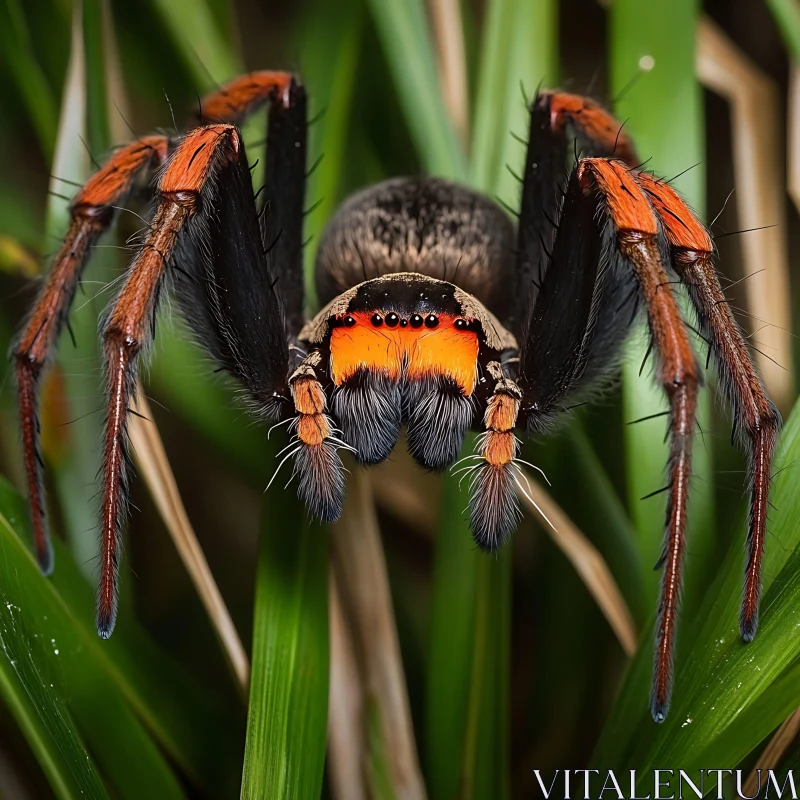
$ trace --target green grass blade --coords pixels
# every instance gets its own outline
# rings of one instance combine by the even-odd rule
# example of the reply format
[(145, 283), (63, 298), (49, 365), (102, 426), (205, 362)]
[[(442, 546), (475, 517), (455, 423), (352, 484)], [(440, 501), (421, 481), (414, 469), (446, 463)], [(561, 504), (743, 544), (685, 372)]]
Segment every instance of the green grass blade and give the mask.
[(0, 10), (0, 51), (3, 55), (7, 67), (13, 76), (19, 93), (25, 104), (45, 157), (50, 158), (54, 150), (57, 119), (57, 108), (54, 96), (33, 49), (29, 29), (20, 0), (4, 0)]
[(152, 0), (152, 4), (161, 19), (163, 26), (169, 33), (188, 71), (192, 75), (197, 86), (203, 87), (205, 91), (212, 90), (220, 83), (230, 79), (242, 71), (242, 62), (225, 40), (215, 21), (214, 15), (204, 0)]
[(409, 131), (425, 170), (434, 175), (463, 180), (466, 174), (465, 161), (441, 97), (430, 30), (422, 0), (404, 0), (400, 2), (386, 2), (382, 0), (370, 0), (369, 4), (396, 87)]
[[(50, 580), (42, 580), (43, 591), (55, 606), (42, 612), (42, 616), (51, 616), (71, 625), (80, 634), (82, 646), (91, 656), (93, 671), (95, 661), (160, 745), (193, 781), (213, 787), (218, 794), (223, 794), (238, 776), (244, 718), (239, 709), (222, 708), (218, 705), (210, 688), (198, 685), (159, 650), (135, 621), (132, 613), (123, 613), (113, 637), (105, 642), (98, 638), (94, 625), (94, 589), (86, 580), (61, 542), (56, 539), (54, 546), (59, 563)], [(12, 525), (26, 543), (31, 541), (28, 512), (24, 501), (7, 482), (0, 477), (0, 506), (6, 510)]]
[[(99, 653), (101, 646), (93, 630), (88, 634), (77, 621), (77, 614), (69, 608), (51, 583), (41, 575), (29, 552), (13, 529), (9, 518), (21, 522), (25, 517), (21, 500), (5, 482), (0, 483), (0, 575), (3, 595), (0, 610), (0, 636), (6, 656), (47, 730), (51, 744), (58, 748), (77, 786), (91, 796), (104, 797), (105, 793), (81, 742), (86, 741), (109, 783), (120, 796), (134, 798), (140, 790), (147, 796), (182, 797), (183, 793), (169, 766), (125, 701), (125, 697), (110, 676)], [(41, 763), (49, 775), (52, 770), (52, 760), (44, 753)], [(41, 743), (32, 743), (37, 754), (42, 754)], [(65, 562), (70, 558), (57, 546)], [(60, 787), (63, 781), (58, 775), (56, 782)]]
[[(677, 665), (673, 706), (664, 725), (657, 726), (648, 718), (647, 703), (651, 655), (649, 646), (643, 646), (634, 661), (593, 759), (604, 768), (634, 766), (644, 775), (656, 764), (678, 764), (685, 769), (706, 766), (710, 754), (721, 763), (734, 764), (755, 747), (789, 710), (800, 705), (800, 692), (796, 679), (800, 643), (795, 635), (796, 611), (800, 596), (800, 512), (792, 469), (775, 472), (773, 498), (776, 509), (771, 518), (771, 547), (766, 548), (764, 566), (764, 595), (760, 628), (754, 643), (743, 645), (738, 634), (738, 610), (741, 588), (742, 556), (740, 544), (734, 541), (696, 617), (696, 624), (686, 632), (691, 645)], [(787, 422), (781, 441), (778, 467), (795, 462), (800, 454), (800, 406), (796, 406)]]
[(554, 86), (558, 78), (557, 49), (557, 4), (552, 0), (529, 2), (522, 0), (495, 0), (488, 5), (486, 25), (478, 74), (479, 79), (474, 118), (474, 139), (470, 165), (471, 183), (489, 193), (495, 194), (514, 208), (519, 206), (520, 185), (507, 167), (521, 173), (524, 160), (524, 147), (511, 136), (512, 132), (523, 139), (527, 138), (529, 123), (524, 94), (531, 96), (538, 85)]
[(782, 35), (786, 47), (795, 62), (800, 63), (800, 7), (795, 0), (766, 0), (768, 6)]
[(14, 536), (8, 518), (15, 513), (0, 500), (0, 569), (12, 578), (11, 585), (4, 587), (0, 601), (0, 643), (4, 652), (0, 656), (0, 696), (19, 726), (56, 796), (69, 799), (81, 797), (103, 798), (107, 796), (94, 763), (88, 754), (62, 696), (42, 674), (43, 650), (37, 633), (32, 639), (29, 629), (30, 612), (16, 603), (20, 598), (19, 577), (8, 569), (17, 553), (9, 553), (8, 539)]
[(432, 585), (430, 643), (426, 692), (426, 770), (431, 798), (456, 798), (460, 787), (475, 639), (476, 597), (481, 556), (476, 554), (469, 529), (463, 518), (463, 510), (468, 500), (466, 493), (461, 491), (457, 480), (445, 480), (436, 543)]
[(275, 490), (266, 503), (259, 550), (253, 643), (253, 667), (241, 798), (317, 798), (321, 790), (326, 744), (329, 662), (328, 619), (328, 530), (303, 520), (304, 511), (294, 492)]
[[(610, 11), (612, 92), (622, 95), (614, 108), (617, 118), (627, 121), (625, 130), (633, 136), (641, 159), (651, 159), (646, 166), (669, 178), (693, 166), (674, 184), (702, 216), (705, 203), (704, 136), (702, 94), (695, 77), (695, 30), (698, 11), (697, 0), (658, 0), (648, 3), (624, 0), (614, 3)], [(625, 427), (629, 507), (637, 536), (646, 601), (651, 609), (656, 606), (660, 573), (653, 570), (663, 545), (665, 494), (643, 500), (639, 499), (664, 486), (668, 447), (664, 440), (664, 420), (659, 418)], [(693, 457), (694, 478), (689, 513), (687, 576), (683, 610), (690, 614), (702, 592), (702, 582), (694, 576), (706, 574), (707, 556), (715, 550), (714, 503), (710, 448), (699, 433), (695, 438)], [(667, 407), (666, 397), (652, 377), (652, 361), (638, 374), (647, 350), (646, 336), (637, 330), (633, 337), (623, 376), (624, 420), (629, 421), (659, 412)], [(710, 406), (706, 391), (701, 396), (699, 417), (702, 429), (707, 431)], [(653, 70), (642, 72), (643, 57), (654, 59)]]
[(366, 15), (363, 0), (348, 0), (335, 6), (325, 2), (317, 2), (309, 10), (299, 30), (298, 45), (303, 66), (303, 76), (313, 108), (310, 114), (314, 115), (325, 108), (325, 112), (310, 129), (309, 162), (323, 157), (309, 177), (306, 189), (306, 205), (319, 204), (304, 222), (304, 237), (313, 241), (304, 250), (306, 307), (314, 312), (318, 307), (314, 277), (314, 260), (318, 243), (325, 225), (341, 199), (346, 146), (355, 88), (356, 74), (361, 51)]

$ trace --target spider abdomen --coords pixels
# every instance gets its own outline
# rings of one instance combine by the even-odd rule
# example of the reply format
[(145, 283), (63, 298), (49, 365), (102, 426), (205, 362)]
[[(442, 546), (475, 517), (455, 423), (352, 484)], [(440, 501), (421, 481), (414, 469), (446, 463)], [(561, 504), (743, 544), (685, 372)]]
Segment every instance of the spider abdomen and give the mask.
[(416, 273), (450, 282), (476, 297), (501, 319), (505, 318), (513, 299), (515, 280), (513, 252), (515, 247), (514, 227), (507, 214), (488, 198), (472, 189), (438, 178), (401, 177), (385, 181), (355, 194), (345, 202), (327, 226), (316, 258), (316, 279), (319, 298), (323, 304), (365, 280), (397, 273)]

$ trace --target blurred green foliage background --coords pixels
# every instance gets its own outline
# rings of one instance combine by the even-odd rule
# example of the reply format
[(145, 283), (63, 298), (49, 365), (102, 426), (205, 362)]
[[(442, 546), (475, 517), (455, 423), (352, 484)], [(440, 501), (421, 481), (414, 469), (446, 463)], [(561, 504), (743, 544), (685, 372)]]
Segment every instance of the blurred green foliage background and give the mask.
[[(17, 797), (292, 797), (341, 796), (339, 752), (327, 748), (328, 664), (337, 647), (329, 638), (328, 565), (343, 578), (358, 560), (334, 538), (357, 544), (374, 496), (408, 695), (420, 773), (431, 798), (530, 796), (536, 785), (532, 770), (572, 767), (750, 768), (768, 737), (800, 703), (800, 639), (795, 632), (800, 596), (800, 511), (795, 462), (800, 445), (791, 389), (781, 399), (788, 419), (779, 454), (766, 567), (762, 631), (748, 648), (736, 636), (746, 510), (743, 457), (729, 446), (730, 419), (706, 397), (697, 451), (674, 706), (665, 726), (650, 722), (647, 699), (665, 496), (639, 500), (664, 483), (664, 419), (626, 424), (665, 408), (648, 370), (638, 374), (646, 339), (636, 333), (622, 383), (590, 408), (581, 408), (549, 439), (527, 445), (524, 457), (546, 470), (554, 498), (605, 559), (640, 633), (641, 647), (630, 663), (585, 584), (536, 519), (525, 517), (512, 545), (493, 561), (473, 549), (457, 480), (421, 475), (401, 453), (374, 474), (340, 532), (305, 521), (291, 490), (261, 493), (274, 469), (275, 446), (245, 415), (232, 388), (209, 370), (166, 305), (145, 386), (192, 524), (254, 666), (249, 699), (238, 690), (208, 619), (143, 482), (136, 481), (125, 556), (119, 629), (108, 643), (94, 634), (92, 593), (96, 570), (96, 484), (103, 397), (95, 326), (131, 253), (125, 242), (142, 227), (147, 205), (135, 202), (97, 250), (73, 309), (76, 346), (66, 336), (45, 391), (43, 430), (51, 514), (58, 540), (55, 576), (42, 579), (29, 555), (12, 375), (7, 364), (0, 368), (0, 715), (0, 794)], [(315, 244), (328, 217), (347, 193), (388, 176), (422, 172), (460, 179), (516, 208), (519, 188), (506, 165), (519, 172), (527, 126), (523, 93), (557, 85), (611, 104), (655, 172), (669, 177), (689, 169), (675, 184), (719, 235), (744, 227), (725, 198), (737, 182), (731, 109), (696, 79), (699, 23), (711, 19), (764, 75), (780, 99), (780, 114), (791, 114), (789, 87), (800, 38), (800, 14), (795, 4), (680, 0), (616, 0), (606, 8), (589, 0), (399, 0), (311, 0), (290, 4), (244, 0), (35, 0), (0, 1), (0, 346), (7, 348), (66, 225), (68, 198), (115, 143), (189, 123), (200, 95), (246, 69), (289, 68), (303, 76), (311, 101), (311, 161), (325, 154), (309, 181), (306, 262), (310, 276)], [(355, 648), (363, 707), (356, 714), (358, 782), (373, 797), (418, 796), (420, 787), (387, 736), (393, 724), (366, 640)], [(465, 114), (460, 120), (442, 86), (441, 9), (464, 53)], [(733, 281), (745, 275), (741, 236), (718, 238), (720, 265)], [(798, 214), (780, 185), (792, 280), (796, 285)], [(244, 127), (251, 160), (264, 136), (263, 114)], [(358, 614), (345, 608), (345, 622), (356, 626)]]

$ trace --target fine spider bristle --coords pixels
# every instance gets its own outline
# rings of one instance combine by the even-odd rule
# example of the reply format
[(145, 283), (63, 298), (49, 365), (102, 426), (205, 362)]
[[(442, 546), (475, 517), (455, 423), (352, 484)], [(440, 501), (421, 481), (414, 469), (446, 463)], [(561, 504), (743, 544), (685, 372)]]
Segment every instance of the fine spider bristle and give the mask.
[(403, 406), (408, 432), (408, 448), (414, 459), (423, 467), (437, 471), (445, 469), (457, 460), (466, 431), (474, 418), (474, 408), (471, 400), (452, 379), (442, 376), (435, 376), (420, 380), (410, 381), (404, 386)]
[(302, 446), (296, 455), (295, 472), (299, 479), (298, 496), (307, 507), (310, 514), (325, 523), (333, 523), (341, 517), (345, 484), (344, 467), (335, 445), (327, 439), (320, 444), (312, 446)]
[(521, 513), (515, 489), (514, 478), (509, 464), (496, 466), (484, 461), (470, 475), (470, 524), (474, 540), (483, 551), (496, 552), (512, 534), (521, 518)]
[(361, 368), (334, 393), (332, 400), (332, 412), (342, 428), (343, 439), (355, 448), (357, 461), (364, 464), (377, 464), (389, 456), (398, 438), (402, 421), (401, 393), (398, 383), (379, 372)]

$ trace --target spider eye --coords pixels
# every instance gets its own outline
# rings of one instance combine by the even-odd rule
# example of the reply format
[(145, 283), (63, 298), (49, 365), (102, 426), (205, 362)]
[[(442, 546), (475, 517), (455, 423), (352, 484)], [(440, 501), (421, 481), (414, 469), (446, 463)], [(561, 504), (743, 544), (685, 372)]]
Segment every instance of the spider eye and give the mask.
[(467, 328), (468, 324), (466, 320), (460, 318), (455, 320), (454, 327), (459, 330), (463, 330)]
[(356, 325), (356, 321), (354, 317), (347, 315), (349, 316), (345, 317), (344, 322), (345, 327), (352, 327)]
[(396, 327), (400, 320), (399, 316), (396, 313), (392, 312), (386, 316), (385, 321), (388, 327)]
[(375, 313), (371, 318), (371, 322), (373, 326), (378, 327), (383, 324), (383, 318), (380, 313)]
[(423, 318), (418, 314), (413, 314), (410, 319), (410, 323), (413, 328), (420, 328), (423, 324)]
[(401, 319), (400, 322), (400, 326), (403, 327), (403, 328), (408, 326), (408, 320), (404, 319)]
[(431, 314), (425, 319), (425, 323), (426, 327), (430, 328), (434, 328), (438, 326), (439, 320), (436, 315)]

